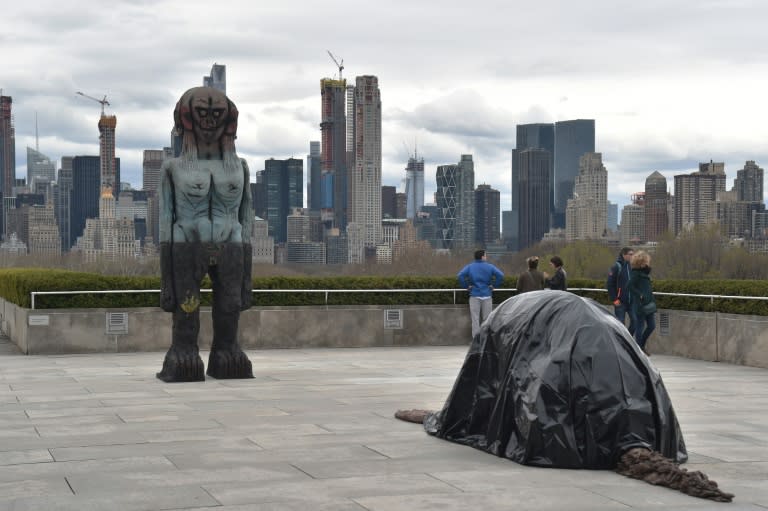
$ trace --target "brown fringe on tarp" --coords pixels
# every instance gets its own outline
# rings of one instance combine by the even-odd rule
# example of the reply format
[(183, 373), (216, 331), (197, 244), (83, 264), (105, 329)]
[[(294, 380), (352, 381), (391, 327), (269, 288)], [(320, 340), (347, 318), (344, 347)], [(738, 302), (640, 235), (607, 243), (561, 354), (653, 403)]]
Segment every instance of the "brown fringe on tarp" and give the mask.
[(395, 414), (396, 418), (404, 421), (416, 423), (423, 424), (425, 418), (433, 412), (429, 410), (417, 409), (412, 409), (410, 410), (398, 410)]
[[(719, 490), (717, 483), (699, 471), (690, 471), (680, 468), (678, 464), (657, 452), (642, 448), (632, 448), (625, 452), (621, 457), (615, 469), (617, 473), (632, 478), (639, 479), (651, 484), (678, 490), (686, 494), (719, 502), (731, 502), (735, 495)], [(398, 410), (395, 414), (396, 418), (404, 421), (422, 424), (427, 416), (434, 412), (428, 410), (416, 409)]]
[(643, 448), (632, 448), (623, 454), (615, 469), (617, 473), (633, 478), (642, 480), (651, 484), (672, 488), (692, 496), (713, 500), (719, 502), (731, 502), (735, 495), (719, 490), (717, 483), (699, 471), (688, 471), (673, 461), (656, 452)]

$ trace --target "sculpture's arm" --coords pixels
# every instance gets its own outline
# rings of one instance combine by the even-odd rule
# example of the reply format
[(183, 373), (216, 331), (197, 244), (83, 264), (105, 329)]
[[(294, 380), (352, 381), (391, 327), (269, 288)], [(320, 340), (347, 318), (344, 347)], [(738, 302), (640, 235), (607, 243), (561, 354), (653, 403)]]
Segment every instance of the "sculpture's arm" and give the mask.
[(253, 203), (250, 184), (249, 168), (245, 159), (241, 159), (244, 176), (244, 184), (241, 204), (239, 208), (238, 219), (242, 227), (242, 239), (244, 244), (250, 244), (252, 229), (254, 218)]
[(159, 193), (159, 235), (161, 278), (161, 292), (160, 305), (162, 309), (168, 312), (172, 312), (176, 309), (175, 284), (172, 253), (173, 229), (173, 223), (175, 219), (175, 212), (173, 183), (171, 175), (171, 163), (166, 160), (161, 167)]
[(175, 210), (173, 184), (171, 173), (171, 163), (167, 159), (162, 165), (160, 173), (159, 196), (159, 237), (158, 242), (161, 243), (165, 242), (170, 243), (172, 240), (172, 231), (175, 218)]
[(253, 290), (252, 271), (252, 251), (251, 238), (254, 216), (250, 183), (249, 169), (246, 161), (241, 158), (244, 176), (244, 184), (241, 204), (239, 210), (239, 221), (242, 227), (241, 233), (243, 245), (243, 280), (241, 290), (241, 310), (245, 310), (251, 307)]

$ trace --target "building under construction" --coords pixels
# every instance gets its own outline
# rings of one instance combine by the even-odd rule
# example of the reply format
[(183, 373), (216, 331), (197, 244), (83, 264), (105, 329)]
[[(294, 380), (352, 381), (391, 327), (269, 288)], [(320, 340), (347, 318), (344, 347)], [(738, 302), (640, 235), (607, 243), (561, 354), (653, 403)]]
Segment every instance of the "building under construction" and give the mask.
[(321, 91), (321, 186), (321, 218), (327, 229), (334, 227), (345, 230), (347, 221), (347, 170), (346, 157), (347, 135), (345, 110), (346, 96), (346, 79), (321, 79), (320, 85)]
[(112, 115), (108, 116), (102, 113), (98, 123), (100, 135), (100, 166), (101, 188), (104, 191), (108, 186), (116, 200), (119, 194), (119, 177), (117, 173), (115, 162), (116, 155), (115, 144), (116, 116)]

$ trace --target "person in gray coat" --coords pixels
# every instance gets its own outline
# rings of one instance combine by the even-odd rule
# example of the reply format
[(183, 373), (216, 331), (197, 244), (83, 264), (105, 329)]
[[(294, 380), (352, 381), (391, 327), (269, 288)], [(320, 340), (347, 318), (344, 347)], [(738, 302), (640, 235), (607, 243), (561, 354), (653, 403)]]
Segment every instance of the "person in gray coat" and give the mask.
[(518, 276), (516, 288), (518, 294), (544, 289), (544, 283), (545, 279), (543, 273), (537, 269), (539, 260), (538, 256), (532, 256), (527, 259), (528, 270), (522, 273)]

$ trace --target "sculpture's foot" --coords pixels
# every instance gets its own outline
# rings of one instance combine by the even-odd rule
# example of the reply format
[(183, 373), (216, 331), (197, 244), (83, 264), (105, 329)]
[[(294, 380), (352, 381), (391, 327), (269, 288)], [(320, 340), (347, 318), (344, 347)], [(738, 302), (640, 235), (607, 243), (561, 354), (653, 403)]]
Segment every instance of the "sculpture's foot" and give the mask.
[(231, 349), (211, 349), (206, 374), (217, 379), (234, 379), (253, 378), (252, 366), (251, 362), (243, 351), (238, 346)]
[(156, 374), (157, 378), (167, 383), (178, 382), (205, 381), (203, 362), (196, 349), (187, 350), (171, 347), (165, 357), (162, 370)]
[(409, 410), (399, 410), (395, 413), (395, 417), (399, 419), (404, 421), (417, 423), (422, 424), (428, 415), (434, 413), (433, 411), (421, 409), (413, 409)]

